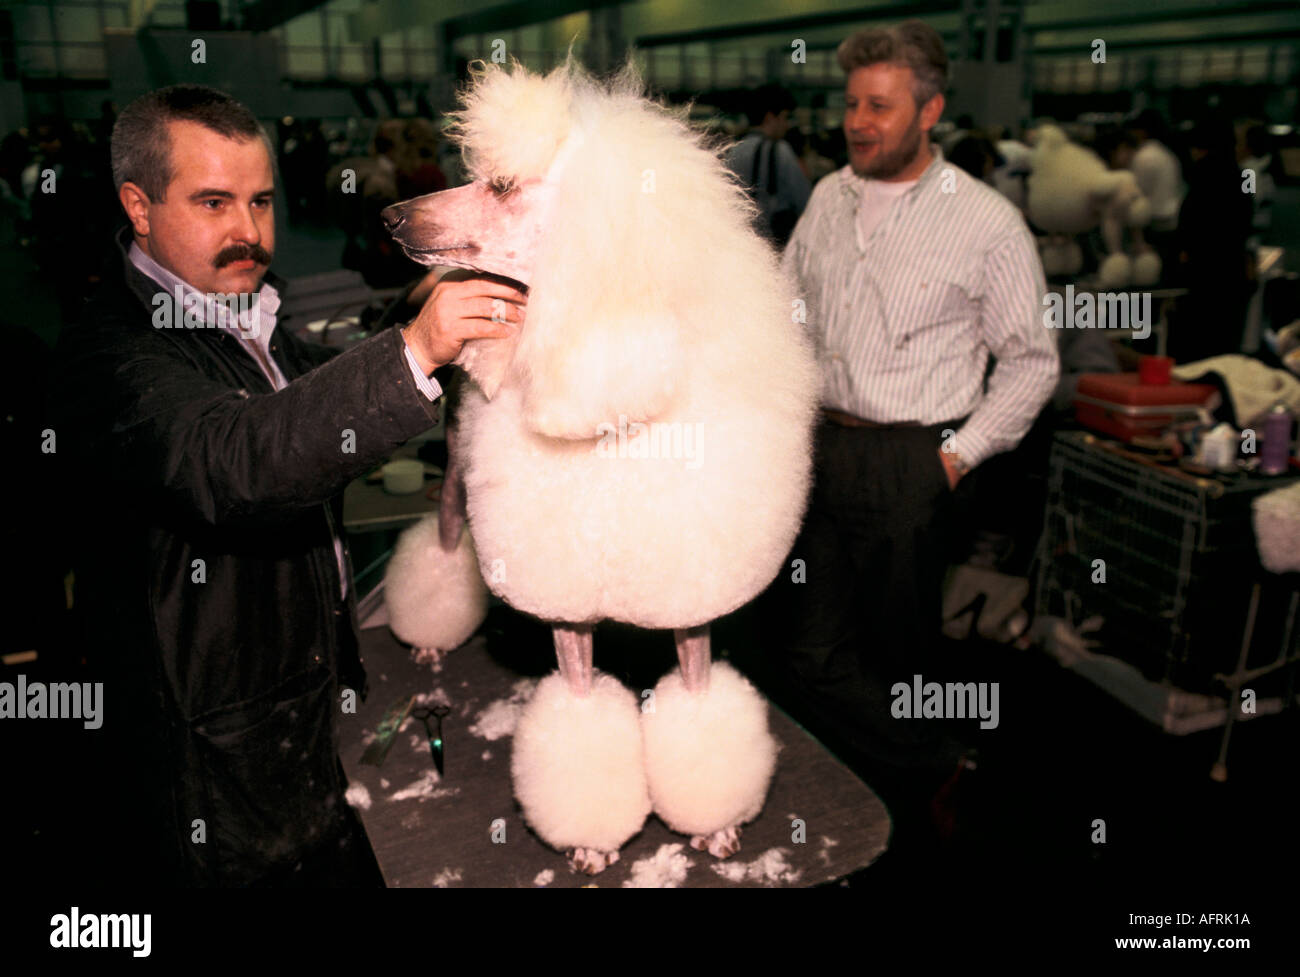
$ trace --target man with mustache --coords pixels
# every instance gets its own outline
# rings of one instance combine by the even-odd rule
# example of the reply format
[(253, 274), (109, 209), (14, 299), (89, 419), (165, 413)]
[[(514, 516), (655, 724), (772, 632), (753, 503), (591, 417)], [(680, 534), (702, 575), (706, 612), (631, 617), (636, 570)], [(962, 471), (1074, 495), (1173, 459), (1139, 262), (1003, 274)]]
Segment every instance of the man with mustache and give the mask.
[[(86, 856), (106, 884), (281, 885), (381, 885), (368, 843), (344, 796), (348, 784), (337, 756), (338, 724), (357, 720), (345, 704), (367, 690), (356, 639), (356, 597), (340, 527), (344, 486), (437, 422), (435, 367), (451, 361), (468, 338), (511, 336), (522, 320), (523, 294), (506, 285), (483, 279), (436, 283), (412, 324), (380, 333), (343, 353), (297, 339), (275, 326), (282, 282), (267, 270), (275, 249), (273, 156), (265, 132), (248, 109), (215, 88), (181, 84), (142, 96), (121, 113), (111, 138), (114, 182), (129, 225), (118, 233), (100, 288), (59, 343), (60, 365), (50, 404), (61, 460), (97, 475), (96, 499), (77, 530), (75, 614), (88, 657), (108, 668), (102, 766), (112, 772), (111, 796), (87, 792), (95, 810)], [(129, 876), (110, 856), (129, 855)]]
[[(938, 32), (913, 19), (891, 29), (861, 31), (842, 42), (837, 57), (847, 76), (844, 125), (850, 164), (819, 182), (783, 256), (784, 269), (799, 283), (822, 369), (823, 418), (817, 433), (815, 481), (805, 525), (792, 556), (806, 561), (806, 583), (781, 583), (793, 611), (785, 648), (792, 685), (885, 784), (893, 777), (927, 799), (961, 761), (961, 745), (945, 735), (944, 723), (893, 716), (892, 688), (919, 673), (929, 680), (938, 633), (954, 491), (964, 473), (1019, 442), (1054, 389), (1059, 367), (1054, 339), (1041, 322), (1043, 275), (1033, 240), (1016, 207), (945, 159), (929, 134), (943, 113), (948, 61)], [(997, 360), (985, 391), (984, 378), (990, 355)]]

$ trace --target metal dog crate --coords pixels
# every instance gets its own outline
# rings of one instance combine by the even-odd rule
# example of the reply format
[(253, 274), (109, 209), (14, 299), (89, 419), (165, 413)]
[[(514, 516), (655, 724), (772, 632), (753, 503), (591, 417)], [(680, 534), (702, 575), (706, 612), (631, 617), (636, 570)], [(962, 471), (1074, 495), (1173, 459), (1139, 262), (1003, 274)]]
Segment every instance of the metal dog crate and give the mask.
[[(1081, 431), (1057, 433), (1049, 462), (1048, 496), (1037, 578), (1035, 614), (1062, 618), (1072, 627), (1095, 615), (1105, 622), (1095, 636), (1103, 653), (1134, 666), (1147, 681), (1193, 693), (1220, 696), (1254, 666), (1265, 692), (1282, 687), (1282, 669), (1257, 670), (1259, 665), (1291, 657), (1294, 582), (1264, 572), (1259, 565), (1251, 519), (1251, 501), (1257, 496), (1293, 480), (1239, 474), (1203, 478), (1135, 455), (1116, 443)], [(1244, 662), (1240, 659), (1247, 645), (1251, 652)]]

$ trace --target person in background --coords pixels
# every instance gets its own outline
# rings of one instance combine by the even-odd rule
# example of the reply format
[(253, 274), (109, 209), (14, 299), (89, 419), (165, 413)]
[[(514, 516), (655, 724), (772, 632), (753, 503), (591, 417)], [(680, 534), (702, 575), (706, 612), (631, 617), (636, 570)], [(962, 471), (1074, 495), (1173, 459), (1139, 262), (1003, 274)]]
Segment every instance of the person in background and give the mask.
[(1252, 234), (1247, 246), (1255, 252), (1272, 229), (1274, 198), (1276, 194), (1276, 183), (1272, 173), (1273, 165), (1272, 137), (1264, 124), (1253, 124), (1248, 127), (1244, 136), (1246, 154), (1240, 161), (1241, 170), (1250, 170), (1254, 175), (1255, 187), (1252, 199), (1253, 205)]
[(979, 133), (969, 133), (955, 143), (951, 152), (945, 154), (950, 161), (981, 182), (992, 185), (995, 172), (1005, 163), (992, 142)]
[(23, 174), (34, 154), (25, 131), (16, 130), (5, 136), (0, 142), (0, 207), (12, 217), (18, 245), (25, 248), (30, 241), (32, 233), (30, 225), (31, 218), (29, 202), (23, 191)]
[(730, 151), (727, 161), (729, 167), (750, 190), (760, 210), (757, 230), (780, 246), (784, 245), (807, 204), (811, 190), (810, 178), (804, 173), (794, 150), (784, 138), (790, 127), (790, 114), (795, 107), (793, 96), (778, 85), (764, 85), (750, 94), (747, 110), (750, 131)]
[(112, 202), (110, 174), (97, 163), (96, 148), (67, 121), (57, 116), (44, 116), (36, 122), (33, 132), (39, 155), (24, 173), (23, 182), (27, 195), (35, 244), (34, 257), (42, 273), (56, 289), (63, 323), (73, 322), (80, 314), (82, 304), (97, 281), (100, 259), (120, 218)]
[(1178, 281), (1191, 293), (1177, 304), (1177, 316), (1170, 330), (1168, 352), (1177, 360), (1184, 363), (1241, 350), (1247, 304), (1254, 286), (1253, 256), (1247, 250), (1254, 208), (1252, 196), (1242, 192), (1241, 170), (1236, 161), (1234, 130), (1229, 120), (1213, 115), (1201, 118), (1189, 133), (1188, 144), (1192, 165), (1188, 175), (1188, 191), (1180, 209), (1176, 240)]
[[(790, 558), (804, 561), (806, 581), (778, 577), (768, 599), (785, 610), (776, 628), (788, 687), (812, 716), (871, 765), (874, 777), (899, 784), (904, 804), (945, 796), (945, 781), (970, 767), (964, 748), (936, 722), (893, 717), (891, 688), (936, 671), (943, 580), (951, 544), (962, 534), (953, 493), (969, 471), (1017, 444), (1053, 391), (1060, 370), (1055, 340), (1040, 318), (1045, 284), (1036, 246), (1021, 214), (995, 190), (947, 163), (929, 135), (943, 113), (948, 61), (940, 34), (913, 19), (891, 29), (858, 31), (839, 46), (838, 60), (847, 77), (844, 126), (850, 165), (819, 182), (783, 256), (783, 268), (801, 290), (822, 373), (822, 419), (816, 432), (814, 481), (807, 516)], [(997, 364), (985, 383), (991, 355)]]
[[(379, 215), (386, 207), (403, 199), (401, 190), (408, 178), (402, 170), (410, 155), (405, 145), (407, 123), (400, 119), (388, 119), (377, 124), (367, 156), (346, 157), (323, 177), (325, 191), (333, 218), (347, 236), (340, 262), (342, 267), (358, 271), (370, 287), (380, 289), (403, 287), (422, 275), (424, 269), (409, 258), (394, 244)], [(344, 180), (347, 173), (352, 173), (350, 184)]]
[(1156, 109), (1145, 109), (1126, 126), (1127, 139), (1119, 146), (1113, 166), (1128, 169), (1133, 173), (1139, 188), (1150, 203), (1152, 216), (1149, 226), (1143, 230), (1144, 238), (1160, 255), (1166, 269), (1178, 260), (1174, 246), (1174, 236), (1185, 190), (1181, 163), (1165, 142), (1166, 130), (1163, 118)]

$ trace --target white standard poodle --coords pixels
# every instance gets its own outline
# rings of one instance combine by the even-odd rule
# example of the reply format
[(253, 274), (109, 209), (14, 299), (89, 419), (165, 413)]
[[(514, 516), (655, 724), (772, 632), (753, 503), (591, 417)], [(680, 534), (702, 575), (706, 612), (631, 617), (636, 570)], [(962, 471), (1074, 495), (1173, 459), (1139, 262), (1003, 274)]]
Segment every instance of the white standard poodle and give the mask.
[[(396, 241), (417, 261), (504, 275), (529, 287), (525, 324), (512, 339), (471, 341), (458, 360), (474, 382), (461, 405), (456, 441), (469, 522), (483, 578), (509, 604), (552, 623), (559, 670), (542, 681), (516, 728), (512, 766), (515, 793), (530, 827), (584, 872), (602, 871), (653, 810), (668, 826), (721, 858), (738, 851), (740, 826), (760, 813), (775, 765), (776, 745), (768, 730), (766, 702), (733, 667), (710, 659), (709, 623), (752, 599), (773, 579), (795, 540), (809, 489), (812, 427), (820, 384), (797, 303), (770, 247), (751, 231), (752, 205), (713, 147), (677, 113), (647, 100), (631, 64), (609, 83), (590, 78), (570, 60), (544, 77), (515, 66), (478, 66), (455, 124), (473, 183), (389, 207), (383, 215)], [(680, 667), (640, 697), (592, 667), (592, 625), (606, 619), (675, 632)], [(444, 525), (449, 548), (459, 533)]]
[[(1110, 169), (1095, 152), (1071, 142), (1062, 129), (1050, 124), (1041, 126), (1030, 158), (1031, 172), (1027, 181), (1027, 213), (1034, 224), (1049, 235), (1041, 244), (1041, 256), (1047, 276), (1077, 275), (1082, 265), (1082, 253), (1074, 236), (1100, 226), (1107, 254), (1098, 267), (1098, 279), (1102, 289), (1115, 289), (1131, 284), (1150, 287), (1160, 279), (1161, 263), (1158, 254), (1143, 239), (1141, 228), (1149, 223), (1151, 215), (1150, 202), (1143, 196), (1131, 171)], [(1123, 251), (1125, 226), (1133, 238), (1133, 257)]]

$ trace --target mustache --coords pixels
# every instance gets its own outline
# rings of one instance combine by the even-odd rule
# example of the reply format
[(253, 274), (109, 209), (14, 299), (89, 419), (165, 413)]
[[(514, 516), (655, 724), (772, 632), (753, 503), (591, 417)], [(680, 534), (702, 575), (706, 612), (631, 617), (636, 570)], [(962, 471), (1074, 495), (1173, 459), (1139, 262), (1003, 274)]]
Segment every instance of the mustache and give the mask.
[(261, 265), (269, 265), (272, 257), (268, 251), (259, 245), (234, 245), (219, 252), (214, 262), (215, 267), (219, 269), (234, 262), (244, 260), (252, 260)]

